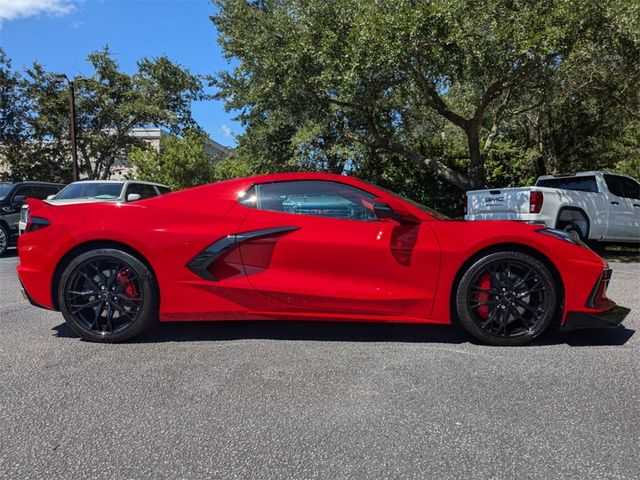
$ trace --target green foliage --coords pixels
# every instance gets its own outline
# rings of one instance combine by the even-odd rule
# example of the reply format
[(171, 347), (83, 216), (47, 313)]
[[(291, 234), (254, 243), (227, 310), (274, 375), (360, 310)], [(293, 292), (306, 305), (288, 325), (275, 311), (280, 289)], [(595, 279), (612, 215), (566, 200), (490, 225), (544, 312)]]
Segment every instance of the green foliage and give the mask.
[(142, 147), (134, 146), (129, 153), (128, 160), (135, 170), (129, 175), (133, 178), (157, 182), (167, 185), (175, 190), (190, 187), (215, 181), (216, 175), (216, 163), (221, 159), (205, 152), (205, 148), (207, 144), (208, 138), (204, 133), (191, 129), (186, 132), (183, 138), (169, 136), (161, 138), (159, 150), (149, 147)]
[[(161, 126), (178, 135), (188, 129), (197, 128), (191, 114), (191, 101), (206, 99), (200, 78), (166, 57), (144, 58), (138, 62), (136, 72), (131, 75), (123, 72), (108, 47), (92, 53), (87, 58), (93, 69), (91, 76), (75, 81), (77, 121), (77, 140), (81, 178), (109, 178), (114, 162), (118, 159), (125, 159), (131, 148), (142, 145), (131, 133), (134, 127)], [(6, 58), (1, 52), (0, 59), (3, 88), (8, 98), (12, 95), (21, 101), (17, 103), (8, 102), (14, 109), (21, 108), (20, 121), (8, 122), (22, 137), (21, 148), (4, 152), (1, 159), (13, 178), (33, 178), (70, 181), (69, 108), (69, 88), (66, 81), (61, 81), (58, 73), (48, 71), (38, 63), (27, 69), (25, 78), (10, 72)], [(18, 83), (11, 88), (10, 82)]]
[[(479, 186), (529, 183), (540, 173), (571, 169), (625, 166), (638, 156), (630, 146), (636, 144), (638, 131), (628, 127), (639, 114), (640, 70), (640, 6), (633, 0), (594, 2), (590, 0), (434, 0), (430, 2), (406, 0), (259, 0), (214, 0), (219, 12), (213, 19), (219, 33), (219, 41), (227, 57), (239, 60), (233, 71), (220, 74), (214, 81), (229, 110), (237, 111), (247, 131), (239, 137), (237, 156), (253, 164), (256, 172), (306, 169), (354, 172), (368, 179), (386, 179), (399, 189), (415, 189), (411, 196), (438, 196), (439, 182), (465, 189)], [(405, 178), (429, 182), (430, 193)], [(449, 188), (451, 203), (460, 195)]]
[(11, 63), (4, 51), (0, 48), (0, 180), (17, 180), (27, 178), (40, 178), (44, 180), (56, 180), (66, 176), (70, 171), (70, 164), (66, 162), (51, 162), (51, 147), (53, 142), (49, 141), (35, 144), (31, 141), (33, 130), (31, 124), (31, 105), (26, 93), (27, 84), (17, 72), (12, 71)]

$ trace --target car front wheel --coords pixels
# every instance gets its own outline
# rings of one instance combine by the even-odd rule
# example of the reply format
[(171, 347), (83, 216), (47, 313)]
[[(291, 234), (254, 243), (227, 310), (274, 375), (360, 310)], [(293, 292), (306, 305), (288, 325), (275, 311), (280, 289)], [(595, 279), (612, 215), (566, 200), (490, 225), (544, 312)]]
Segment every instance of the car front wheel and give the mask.
[(66, 267), (61, 275), (58, 299), (61, 311), (69, 327), (84, 340), (99, 342), (120, 342), (136, 337), (149, 328), (156, 321), (158, 313), (158, 295), (155, 279), (150, 268), (137, 258), (123, 251), (115, 249), (98, 249), (81, 254), (72, 260)]
[(456, 306), (459, 322), (470, 334), (483, 342), (495, 345), (521, 345), (529, 342), (541, 334), (550, 324), (555, 314), (559, 299), (555, 282), (548, 268), (541, 262), (532, 256), (516, 251), (502, 251), (489, 254), (476, 260), (462, 276), (457, 291)]

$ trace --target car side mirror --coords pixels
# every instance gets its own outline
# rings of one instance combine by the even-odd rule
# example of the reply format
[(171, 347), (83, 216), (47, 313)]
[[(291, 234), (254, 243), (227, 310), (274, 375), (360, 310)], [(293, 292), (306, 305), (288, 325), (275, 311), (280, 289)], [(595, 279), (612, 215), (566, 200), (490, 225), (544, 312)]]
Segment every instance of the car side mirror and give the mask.
[(389, 203), (380, 199), (375, 199), (373, 205), (375, 215), (379, 219), (392, 219), (400, 223), (419, 223), (419, 220), (405, 208), (405, 206), (400, 203), (397, 204)]
[(24, 195), (17, 195), (13, 197), (12, 202), (11, 204), (13, 208), (17, 209), (21, 207), (25, 202), (27, 197)]
[(55, 198), (56, 194), (51, 194), (47, 196), (46, 199), (47, 200), (51, 200)]
[(141, 199), (141, 195), (140, 194), (132, 193), (127, 195), (127, 202), (129, 202), (136, 201)]
[(387, 204), (383, 202), (379, 201), (375, 201), (373, 205), (375, 215), (379, 219), (391, 219), (395, 220), (400, 221), (399, 217), (393, 209)]

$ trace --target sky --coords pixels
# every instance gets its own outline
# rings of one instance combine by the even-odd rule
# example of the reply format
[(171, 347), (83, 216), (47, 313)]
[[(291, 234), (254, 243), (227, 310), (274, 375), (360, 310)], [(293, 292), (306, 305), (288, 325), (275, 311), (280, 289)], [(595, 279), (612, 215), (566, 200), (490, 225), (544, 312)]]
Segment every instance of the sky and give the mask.
[[(64, 73), (68, 76), (89, 75), (92, 69), (86, 60), (88, 54), (108, 44), (124, 71), (131, 73), (136, 70), (136, 61), (143, 57), (156, 57), (164, 54), (194, 73), (213, 74), (230, 68), (216, 42), (216, 31), (209, 17), (216, 11), (208, 0), (0, 0), (0, 44), (12, 61), (13, 69), (22, 69), (37, 60), (49, 70)], [(209, 134), (212, 139), (224, 145), (231, 146), (235, 145), (234, 136), (242, 131), (240, 124), (233, 121), (233, 113), (226, 113), (222, 101), (210, 101), (193, 103), (193, 117)]]

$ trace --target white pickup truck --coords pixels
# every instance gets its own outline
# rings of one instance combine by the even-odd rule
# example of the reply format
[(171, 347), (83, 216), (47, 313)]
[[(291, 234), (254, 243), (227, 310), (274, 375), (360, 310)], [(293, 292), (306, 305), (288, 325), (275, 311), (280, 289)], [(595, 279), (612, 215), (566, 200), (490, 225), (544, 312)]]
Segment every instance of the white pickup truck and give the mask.
[(467, 192), (465, 202), (465, 220), (512, 220), (543, 224), (549, 227), (561, 229), (577, 235), (584, 241), (597, 241), (615, 243), (640, 243), (640, 184), (634, 179), (624, 175), (594, 171), (571, 174), (549, 175), (539, 177), (535, 185), (530, 187), (479, 190)]

